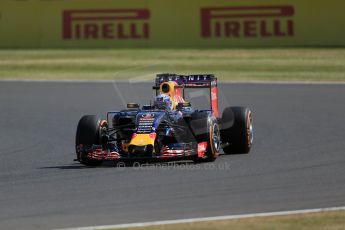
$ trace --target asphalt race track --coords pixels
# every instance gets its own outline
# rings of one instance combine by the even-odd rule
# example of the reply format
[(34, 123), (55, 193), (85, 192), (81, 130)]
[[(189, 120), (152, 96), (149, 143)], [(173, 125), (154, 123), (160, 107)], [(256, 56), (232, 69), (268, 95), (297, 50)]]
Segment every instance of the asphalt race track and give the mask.
[[(199, 217), (339, 206), (345, 206), (345, 85), (243, 84), (220, 84), (222, 109), (226, 104), (250, 106), (254, 114), (255, 144), (250, 155), (232, 155), (222, 156), (214, 163), (197, 165), (186, 163), (167, 166), (162, 164), (139, 167), (117, 167), (113, 164), (107, 164), (99, 168), (86, 168), (74, 162), (74, 141), (77, 122), (83, 114), (103, 114), (107, 111), (123, 108), (123, 101), (137, 100), (141, 102), (152, 100), (151, 84), (139, 83), (134, 84), (86, 83), (0, 82), (0, 229), (43, 229), (112, 224)], [(192, 97), (203, 95), (197, 92)]]

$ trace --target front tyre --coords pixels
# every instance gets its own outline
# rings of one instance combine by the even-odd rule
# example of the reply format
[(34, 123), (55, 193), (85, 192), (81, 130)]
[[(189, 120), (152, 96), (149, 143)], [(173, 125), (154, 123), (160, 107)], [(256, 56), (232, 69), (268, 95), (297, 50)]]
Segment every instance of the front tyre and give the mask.
[(253, 130), (252, 117), (252, 113), (250, 109), (245, 107), (228, 107), (224, 109), (222, 117), (222, 121), (221, 136), (222, 142), (228, 144), (222, 150), (227, 154), (242, 154), (249, 153), (251, 149), (253, 142)]
[(213, 116), (206, 112), (199, 113), (194, 113), (190, 122), (191, 128), (195, 138), (198, 143), (205, 142), (207, 143), (207, 146), (204, 159), (199, 157), (194, 159), (195, 162), (211, 162), (216, 160), (219, 155), (220, 145), (220, 131), (218, 123)]
[(75, 143), (76, 149), (77, 159), (83, 164), (89, 166), (98, 166), (102, 164), (102, 161), (89, 159), (87, 157), (87, 153), (84, 152), (80, 150), (81, 145), (82, 146), (86, 146), (99, 145), (100, 143), (100, 129), (101, 119), (94, 115), (86, 115), (81, 118), (78, 124)]

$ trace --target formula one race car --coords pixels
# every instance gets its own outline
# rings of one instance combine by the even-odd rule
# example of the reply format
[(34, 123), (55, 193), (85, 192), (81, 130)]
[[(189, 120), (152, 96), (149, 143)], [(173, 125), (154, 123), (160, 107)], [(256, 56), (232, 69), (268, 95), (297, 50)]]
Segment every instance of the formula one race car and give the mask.
[[(190, 159), (196, 162), (214, 161), (219, 154), (222, 147), (224, 154), (239, 153), (249, 153), (253, 141), (252, 112), (246, 107), (231, 107), (225, 108), (220, 119), (218, 112), (218, 95), (217, 78), (213, 75), (192, 75), (158, 74), (153, 88), (156, 92), (156, 98), (154, 102), (144, 106), (134, 103), (128, 103), (126, 110), (107, 112), (107, 119), (103, 120), (96, 116), (92, 115), (83, 116), (80, 120), (77, 129), (75, 145), (76, 149), (77, 161), (85, 165), (92, 166), (100, 165), (103, 161), (108, 160), (116, 161), (121, 160), (142, 160), (165, 159), (173, 160), (184, 159)], [(210, 108), (201, 110), (195, 109), (185, 99), (185, 90), (190, 88), (207, 88), (210, 96)]]

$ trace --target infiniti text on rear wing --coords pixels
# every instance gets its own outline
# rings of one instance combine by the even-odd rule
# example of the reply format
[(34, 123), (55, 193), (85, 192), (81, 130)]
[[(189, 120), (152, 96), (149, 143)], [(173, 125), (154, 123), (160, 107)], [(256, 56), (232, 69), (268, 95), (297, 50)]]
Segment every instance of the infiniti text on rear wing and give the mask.
[(169, 81), (173, 81), (177, 83), (179, 86), (183, 86), (185, 88), (209, 88), (212, 86), (217, 86), (217, 79), (214, 75), (210, 74), (187, 75), (166, 74), (159, 74), (156, 76), (155, 87), (159, 87), (161, 83)]

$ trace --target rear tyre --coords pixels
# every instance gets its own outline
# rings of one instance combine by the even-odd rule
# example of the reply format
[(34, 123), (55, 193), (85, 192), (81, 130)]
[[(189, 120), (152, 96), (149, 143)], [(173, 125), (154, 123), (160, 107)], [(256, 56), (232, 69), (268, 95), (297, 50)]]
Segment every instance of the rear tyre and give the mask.
[(220, 132), (218, 123), (213, 116), (206, 112), (199, 112), (192, 115), (190, 122), (191, 129), (195, 138), (198, 143), (205, 142), (207, 143), (207, 146), (204, 159), (199, 157), (193, 158), (194, 162), (210, 162), (215, 161), (219, 154), (220, 144)]
[(229, 107), (224, 109), (222, 117), (221, 137), (222, 143), (228, 143), (228, 145), (223, 148), (224, 153), (229, 154), (242, 154), (249, 153), (252, 146), (253, 140), (253, 131), (252, 118), (252, 114), (249, 108), (243, 107)]
[(75, 143), (76, 149), (77, 159), (83, 164), (89, 166), (98, 166), (102, 164), (102, 161), (89, 159), (87, 158), (87, 154), (82, 151), (80, 151), (80, 146), (89, 146), (96, 145), (100, 144), (100, 127), (101, 119), (94, 115), (86, 115), (81, 118), (78, 124)]

